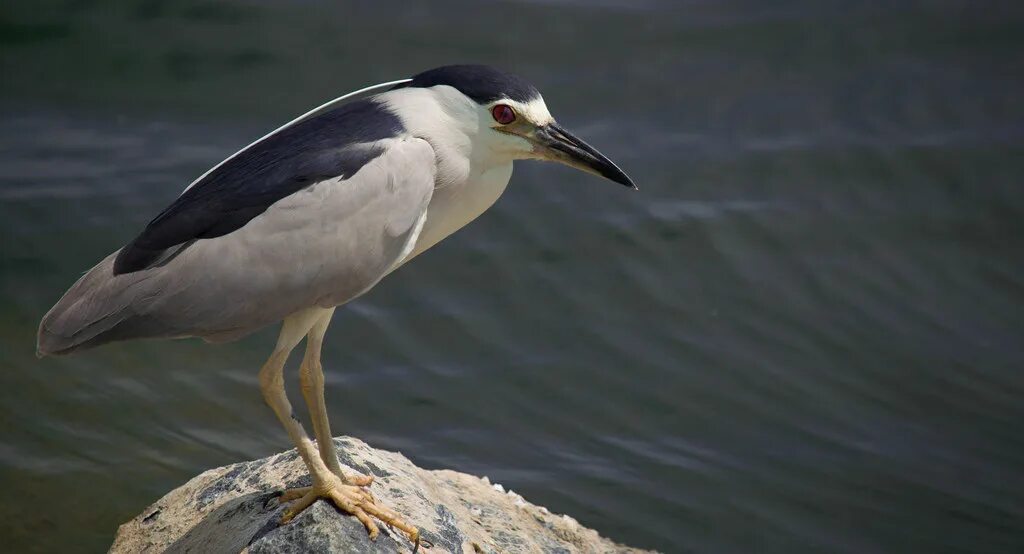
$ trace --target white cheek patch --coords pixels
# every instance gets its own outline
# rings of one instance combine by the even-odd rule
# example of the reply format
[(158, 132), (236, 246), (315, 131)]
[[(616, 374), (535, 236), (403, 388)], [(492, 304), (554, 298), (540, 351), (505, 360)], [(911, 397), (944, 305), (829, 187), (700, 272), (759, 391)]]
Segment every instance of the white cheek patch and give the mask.
[(546, 125), (554, 121), (542, 97), (538, 97), (526, 103), (508, 99), (503, 99), (500, 103), (506, 103), (513, 107), (516, 112), (522, 117), (538, 126)]

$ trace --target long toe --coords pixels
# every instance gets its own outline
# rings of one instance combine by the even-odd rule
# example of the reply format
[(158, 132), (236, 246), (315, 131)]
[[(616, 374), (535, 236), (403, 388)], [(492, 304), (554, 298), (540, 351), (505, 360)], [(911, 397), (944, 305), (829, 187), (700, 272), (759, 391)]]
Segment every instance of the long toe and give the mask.
[(347, 484), (357, 486), (370, 486), (375, 478), (371, 475), (365, 475), (354, 473), (348, 473), (338, 476)]
[(278, 499), (280, 503), (285, 503), (296, 499), (301, 498), (311, 491), (313, 487), (300, 487), (296, 488), (288, 489), (282, 492)]

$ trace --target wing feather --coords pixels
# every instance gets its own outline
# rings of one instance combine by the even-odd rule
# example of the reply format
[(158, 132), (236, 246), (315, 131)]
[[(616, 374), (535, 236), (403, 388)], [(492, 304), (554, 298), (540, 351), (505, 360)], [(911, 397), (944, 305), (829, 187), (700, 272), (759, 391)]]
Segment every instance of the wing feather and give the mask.
[(196, 336), (213, 341), (233, 340), (307, 307), (340, 305), (360, 295), (384, 277), (411, 251), (418, 238), (434, 188), (436, 161), (432, 147), (423, 139), (400, 138), (381, 141), (381, 153), (350, 177), (321, 180), (276, 202), (239, 229), (216, 238), (198, 240), (151, 270), (118, 275), (112, 274), (113, 254), (85, 274), (44, 317), (39, 330), (40, 353), (64, 353), (118, 340)]
[(287, 126), (229, 158), (188, 188), (169, 206), (151, 221), (143, 231), (121, 250), (114, 262), (113, 273), (120, 274), (147, 269), (166, 259), (165, 251), (195, 240), (219, 237), (239, 229), (279, 200), (320, 181), (351, 176), (383, 152), (379, 141), (397, 136), (402, 132), (401, 120), (372, 98), (356, 101)]

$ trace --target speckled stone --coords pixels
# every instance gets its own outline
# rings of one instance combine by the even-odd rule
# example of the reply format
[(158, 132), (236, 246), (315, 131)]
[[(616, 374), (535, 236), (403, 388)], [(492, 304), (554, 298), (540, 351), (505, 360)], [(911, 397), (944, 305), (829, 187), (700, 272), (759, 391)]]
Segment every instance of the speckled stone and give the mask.
[[(120, 527), (110, 551), (116, 553), (165, 552), (226, 553), (246, 552), (251, 554), (325, 552), (346, 553), (409, 553), (413, 547), (402, 534), (380, 523), (381, 534), (372, 542), (360, 522), (321, 499), (285, 526), (279, 522), (285, 506), (277, 501), (283, 488), (308, 485), (311, 481), (294, 449), (271, 457), (206, 471), (170, 493)], [(418, 527), (430, 548), (421, 549), (425, 554), (454, 553), (585, 553), (638, 552), (603, 538), (570, 517), (553, 514), (524, 500), (521, 496), (478, 477), (447, 470), (432, 471), (420, 469), (399, 453), (377, 450), (354, 438), (335, 438), (344, 470), (376, 476), (370, 489), (380, 503), (402, 514), (408, 522)]]

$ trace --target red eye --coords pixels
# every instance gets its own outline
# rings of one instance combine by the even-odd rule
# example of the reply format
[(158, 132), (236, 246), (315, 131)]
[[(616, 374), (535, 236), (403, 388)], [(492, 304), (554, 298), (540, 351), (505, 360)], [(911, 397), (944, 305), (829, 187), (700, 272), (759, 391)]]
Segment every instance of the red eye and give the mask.
[(499, 123), (505, 125), (513, 122), (516, 118), (515, 112), (510, 106), (503, 104), (497, 104), (492, 109), (492, 117)]

